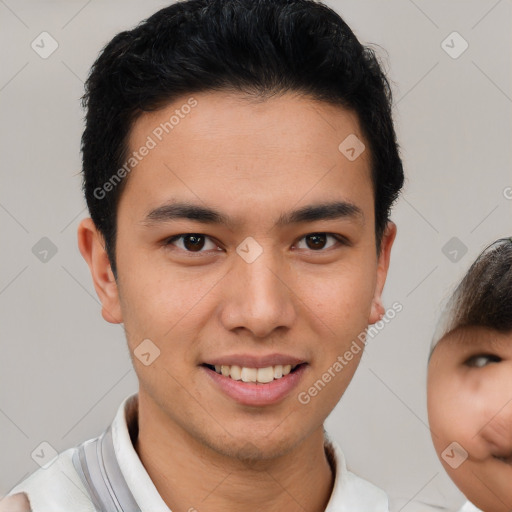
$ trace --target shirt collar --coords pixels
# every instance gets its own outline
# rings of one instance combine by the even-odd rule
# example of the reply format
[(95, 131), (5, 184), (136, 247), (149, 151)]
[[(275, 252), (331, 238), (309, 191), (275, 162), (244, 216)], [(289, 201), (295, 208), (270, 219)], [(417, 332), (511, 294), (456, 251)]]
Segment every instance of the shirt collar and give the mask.
[[(125, 398), (119, 408), (112, 424), (112, 435), (114, 448), (120, 469), (132, 494), (141, 510), (150, 510), (154, 512), (172, 512), (162, 499), (142, 463), (134, 447), (134, 443), (138, 434), (138, 394), (134, 393)], [(347, 470), (345, 458), (337, 443), (326, 435), (325, 448), (327, 457), (335, 476), (333, 490), (325, 512), (355, 512), (360, 509), (369, 512), (388, 512), (388, 502), (386, 494), (378, 488)]]

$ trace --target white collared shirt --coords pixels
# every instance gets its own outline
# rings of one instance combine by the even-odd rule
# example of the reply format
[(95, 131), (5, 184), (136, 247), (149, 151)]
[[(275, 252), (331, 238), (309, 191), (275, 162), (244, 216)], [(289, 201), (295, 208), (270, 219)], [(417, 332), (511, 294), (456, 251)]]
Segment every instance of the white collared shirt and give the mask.
[(467, 501), (459, 511), (460, 512), (481, 512), (480, 508), (479, 510), (475, 505), (474, 506), (471, 502)]
[[(73, 463), (78, 447), (73, 447), (58, 455), (48, 467), (39, 469), (10, 491), (9, 495), (19, 492), (27, 493), (33, 512), (95, 512), (96, 509)], [(122, 485), (128, 488), (141, 511), (146, 512), (172, 512), (160, 496), (135, 450), (130, 437), (130, 430), (136, 429), (137, 415), (137, 392), (127, 397), (121, 404), (111, 425), (112, 439), (115, 457), (125, 481)], [(337, 443), (331, 440), (326, 440), (326, 453), (336, 467), (333, 490), (325, 512), (388, 512), (388, 499), (384, 491), (347, 470), (345, 458)]]

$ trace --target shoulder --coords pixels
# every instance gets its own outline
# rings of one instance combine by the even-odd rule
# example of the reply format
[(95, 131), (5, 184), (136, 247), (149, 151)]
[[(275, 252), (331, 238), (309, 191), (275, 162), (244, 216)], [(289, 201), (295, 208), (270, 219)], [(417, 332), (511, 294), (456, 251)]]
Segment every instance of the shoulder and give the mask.
[(58, 455), (48, 467), (38, 469), (9, 492), (8, 496), (18, 493), (27, 493), (32, 512), (74, 512), (95, 512), (95, 507), (88, 497), (88, 493), (84, 487), (81, 480), (74, 467), (72, 457), (77, 448), (71, 448)]

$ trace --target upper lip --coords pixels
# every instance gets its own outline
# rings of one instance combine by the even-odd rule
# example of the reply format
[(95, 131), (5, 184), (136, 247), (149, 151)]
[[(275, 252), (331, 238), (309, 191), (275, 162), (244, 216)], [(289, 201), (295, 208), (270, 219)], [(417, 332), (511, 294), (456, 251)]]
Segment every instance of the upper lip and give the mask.
[(290, 355), (282, 354), (250, 355), (252, 354), (229, 354), (231, 355), (217, 356), (204, 362), (204, 364), (208, 364), (213, 366), (218, 365), (225, 365), (229, 366), (236, 365), (249, 368), (262, 368), (279, 365), (297, 365), (305, 362), (305, 360)]

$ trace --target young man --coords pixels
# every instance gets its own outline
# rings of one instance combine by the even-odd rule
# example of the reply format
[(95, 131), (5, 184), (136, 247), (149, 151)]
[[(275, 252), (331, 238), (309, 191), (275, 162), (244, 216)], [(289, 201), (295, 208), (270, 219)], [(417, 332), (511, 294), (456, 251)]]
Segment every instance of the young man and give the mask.
[(84, 189), (91, 217), (82, 221), (78, 231), (79, 249), (89, 265), (105, 321), (123, 324), (140, 388), (122, 403), (112, 424), (101, 437), (65, 451), (47, 468), (39, 470), (10, 493), (26, 492), (34, 512), (145, 511), (151, 512), (263, 510), (270, 511), (387, 511), (385, 493), (347, 470), (343, 454), (324, 432), (323, 423), (348, 387), (363, 352), (365, 329), (384, 315), (381, 298), (396, 230), (388, 215), (404, 181), (391, 115), (391, 98), (388, 84), (372, 52), (361, 45), (344, 21), (328, 7), (310, 0), (188, 0), (164, 8), (132, 30), (120, 33), (109, 43), (94, 64), (85, 88), (86, 126), (82, 140)]

